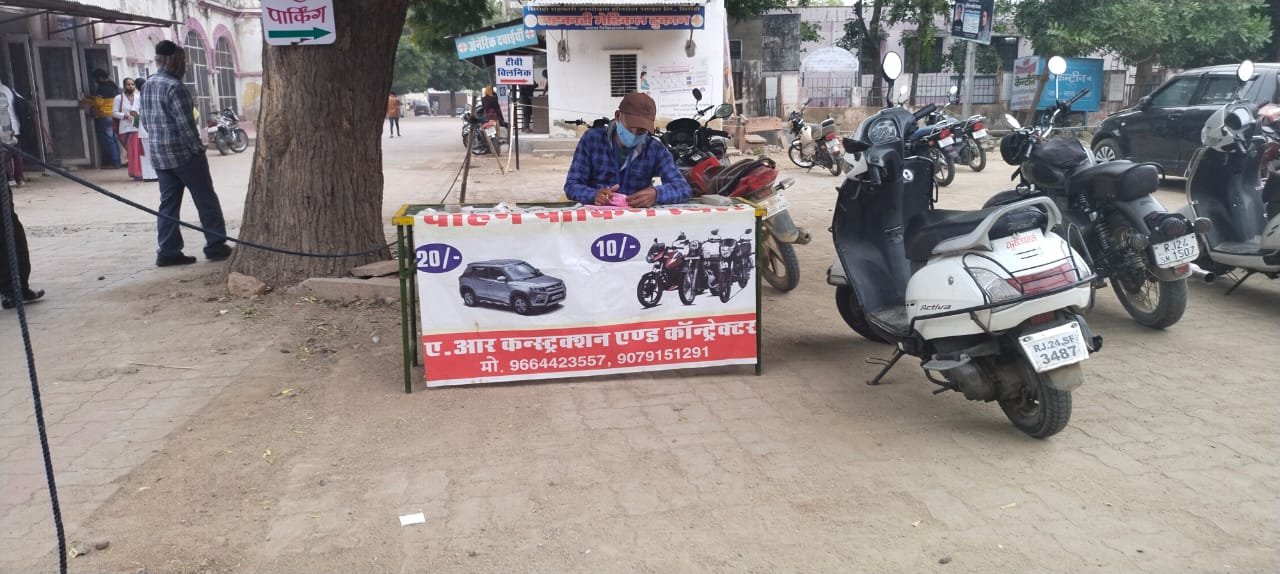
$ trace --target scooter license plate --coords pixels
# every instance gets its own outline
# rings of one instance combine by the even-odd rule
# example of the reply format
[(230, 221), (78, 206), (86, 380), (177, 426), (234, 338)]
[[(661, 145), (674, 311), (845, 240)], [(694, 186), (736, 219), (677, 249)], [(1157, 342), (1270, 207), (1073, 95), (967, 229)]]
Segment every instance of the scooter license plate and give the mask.
[(988, 137), (987, 129), (985, 129), (974, 131), (972, 135), (974, 139), (982, 139)]
[(955, 142), (954, 137), (949, 137), (941, 139), (938, 141), (940, 147), (945, 148), (952, 146)]
[(1152, 246), (1153, 253), (1156, 265), (1161, 268), (1169, 268), (1193, 261), (1198, 257), (1199, 253), (1198, 243), (1196, 235), (1192, 233), (1167, 242), (1159, 243)]
[(766, 209), (766, 213), (764, 218), (767, 219), (788, 210), (790, 206), (789, 202), (781, 192), (776, 192), (758, 205)]
[(1042, 331), (1021, 336), (1019, 341), (1024, 353), (1031, 363), (1036, 372), (1044, 372), (1084, 361), (1090, 356), (1078, 323), (1075, 321)]

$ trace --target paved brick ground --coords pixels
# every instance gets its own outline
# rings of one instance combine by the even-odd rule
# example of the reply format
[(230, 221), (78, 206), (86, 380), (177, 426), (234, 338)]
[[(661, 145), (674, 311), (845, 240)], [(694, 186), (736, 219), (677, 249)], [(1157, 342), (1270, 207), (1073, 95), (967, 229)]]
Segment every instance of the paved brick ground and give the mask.
[[(917, 369), (903, 361), (879, 389), (861, 384), (875, 370), (862, 359), (887, 354), (887, 348), (857, 339), (840, 323), (821, 277), (833, 254), (825, 229), (837, 179), (821, 174), (796, 173), (795, 213), (814, 232), (815, 244), (801, 248), (803, 279), (797, 292), (766, 295), (766, 377), (736, 371), (653, 373), (582, 383), (459, 389), (401, 398), (394, 375), (366, 382), (384, 391), (319, 394), (305, 400), (356, 401), (369, 416), (366, 432), (420, 437), (414, 461), (379, 456), (338, 464), (333, 451), (282, 453), (271, 508), (231, 537), (247, 571), (289, 572), (341, 567), (354, 571), (942, 571), (1271, 572), (1279, 570), (1280, 397), (1274, 392), (1280, 286), (1256, 278), (1228, 299), (1224, 286), (1194, 285), (1184, 321), (1162, 333), (1132, 323), (1109, 292), (1101, 293), (1090, 324), (1106, 337), (1106, 348), (1088, 362), (1070, 428), (1050, 441), (1030, 441), (1011, 428), (994, 405), (969, 403), (952, 394), (935, 397)], [(247, 324), (199, 297), (218, 276), (216, 264), (172, 271), (150, 268), (152, 230), (144, 219), (62, 188), (37, 183), (18, 197), (39, 260), (35, 280), (53, 295), (31, 311), (65, 515), (72, 531), (152, 456), (197, 453), (183, 429), (219, 392), (240, 385), (264, 350), (233, 342)], [(0, 571), (29, 571), (53, 541), (14, 322), (10, 313), (0, 319)], [(432, 198), (452, 177), (450, 148), (415, 135), (388, 145), (389, 213), (402, 198)], [(527, 174), (514, 181), (483, 165), (471, 197), (481, 200), (550, 193), (563, 164), (530, 161)], [(942, 196), (946, 207), (972, 207), (1007, 181), (1008, 168), (995, 162), (983, 175), (962, 172)], [(422, 530), (367, 533), (349, 518), (315, 518), (340, 508), (384, 521), (392, 509), (421, 508), (431, 518)], [(216, 178), (235, 220), (249, 156), (215, 159)], [(310, 421), (340, 437), (351, 421)], [(453, 123), (425, 120), (407, 124), (453, 133)], [(166, 333), (163, 343), (140, 344), (136, 332)], [(328, 477), (335, 487), (317, 491), (316, 477)], [(156, 532), (162, 543), (189, 533)], [(1172, 208), (1181, 198), (1168, 191), (1160, 196)], [(197, 367), (188, 371), (133, 363)]]

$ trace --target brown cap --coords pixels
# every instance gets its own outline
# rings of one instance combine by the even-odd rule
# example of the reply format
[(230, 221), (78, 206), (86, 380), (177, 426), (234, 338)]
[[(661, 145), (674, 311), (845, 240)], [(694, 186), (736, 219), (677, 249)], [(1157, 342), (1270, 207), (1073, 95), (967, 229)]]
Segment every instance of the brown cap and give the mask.
[(656, 115), (656, 105), (653, 99), (647, 94), (633, 92), (625, 95), (619, 106), (619, 111), (624, 117), (624, 122), (631, 130), (644, 129), (653, 134)]

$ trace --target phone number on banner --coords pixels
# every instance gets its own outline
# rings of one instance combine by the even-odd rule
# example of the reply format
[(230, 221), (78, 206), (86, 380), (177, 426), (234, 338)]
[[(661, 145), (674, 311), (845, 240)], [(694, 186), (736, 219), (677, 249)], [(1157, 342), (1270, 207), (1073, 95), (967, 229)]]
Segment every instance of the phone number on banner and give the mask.
[(423, 337), (425, 374), (429, 385), (504, 381), (670, 368), (693, 365), (754, 364), (757, 354), (756, 322), (753, 314), (745, 314), (692, 320), (676, 320), (584, 328), (427, 335)]

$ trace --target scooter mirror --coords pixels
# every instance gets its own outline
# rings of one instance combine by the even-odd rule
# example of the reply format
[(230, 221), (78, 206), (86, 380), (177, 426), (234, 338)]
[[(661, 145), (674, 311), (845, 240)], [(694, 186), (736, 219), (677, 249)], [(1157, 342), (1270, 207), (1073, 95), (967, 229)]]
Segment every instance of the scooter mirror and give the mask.
[(1016, 118), (1009, 114), (1005, 114), (1005, 120), (1012, 128), (1016, 130), (1022, 127), (1020, 123)]
[(726, 103), (720, 106), (717, 109), (713, 117), (722, 119), (730, 117), (733, 113), (733, 105)]
[(1237, 67), (1237, 78), (1242, 82), (1246, 82), (1253, 77), (1255, 68), (1254, 63), (1250, 60), (1245, 60)]
[(1050, 58), (1048, 65), (1049, 72), (1055, 75), (1061, 75), (1065, 73), (1067, 65), (1065, 59), (1059, 56), (1055, 56)]
[(691, 91), (694, 97), (696, 102), (700, 102), (702, 98), (702, 93), (699, 88), (695, 88)]
[(899, 93), (897, 99), (897, 104), (901, 105), (905, 104), (909, 98), (909, 86), (903, 86), (899, 88)]
[(958, 92), (959, 91), (957, 86), (951, 86), (948, 91), (950, 95), (955, 96)]
[(903, 70), (903, 62), (901, 56), (895, 52), (889, 52), (883, 57), (882, 64), (882, 73), (885, 79), (890, 80), (896, 80), (901, 74)]

